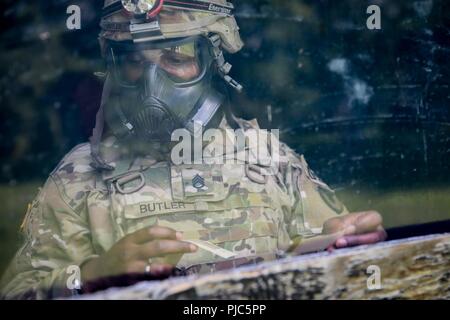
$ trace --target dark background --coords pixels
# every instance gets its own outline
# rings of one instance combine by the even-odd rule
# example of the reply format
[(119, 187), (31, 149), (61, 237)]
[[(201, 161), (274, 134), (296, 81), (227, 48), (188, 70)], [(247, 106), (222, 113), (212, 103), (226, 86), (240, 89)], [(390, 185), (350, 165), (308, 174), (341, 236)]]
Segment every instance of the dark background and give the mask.
[[(233, 65), (232, 76), (245, 85), (245, 93), (232, 95), (234, 111), (239, 116), (258, 119), (262, 127), (281, 129), (283, 140), (304, 155), (316, 173), (338, 191), (341, 198), (351, 210), (378, 209), (383, 215), (387, 227), (399, 226), (450, 219), (450, 62), (450, 2), (443, 0), (411, 0), (367, 1), (346, 0), (250, 1), (234, 1), (245, 47), (240, 53), (227, 58)], [(103, 1), (73, 1), (57, 0), (19, 1), (3, 0), (0, 39), (0, 202), (0, 274), (17, 247), (19, 239), (18, 229), (28, 203), (64, 154), (90, 136), (103, 84), (92, 73), (104, 70), (97, 42), (99, 14)], [(82, 29), (70, 31), (66, 27), (66, 8), (71, 4), (81, 5)], [(366, 26), (366, 9), (371, 3), (381, 6), (382, 30), (368, 30)]]

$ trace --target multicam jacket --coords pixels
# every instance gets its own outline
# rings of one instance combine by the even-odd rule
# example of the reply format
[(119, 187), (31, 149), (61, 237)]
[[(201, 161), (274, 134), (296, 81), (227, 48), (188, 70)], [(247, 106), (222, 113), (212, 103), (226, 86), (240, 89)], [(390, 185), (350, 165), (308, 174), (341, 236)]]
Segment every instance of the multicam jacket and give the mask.
[[(107, 162), (116, 168), (111, 172), (99, 172), (92, 166), (91, 147), (88, 143), (77, 146), (67, 154), (50, 176), (36, 198), (29, 207), (24, 223), (24, 242), (2, 279), (1, 290), (2, 298), (42, 299), (73, 294), (67, 287), (70, 266), (78, 266), (110, 249), (116, 242), (126, 235), (145, 227), (156, 225), (169, 227), (184, 233), (184, 239), (196, 241), (200, 248), (197, 252), (185, 255), (175, 263), (178, 268), (190, 273), (206, 273), (251, 263), (275, 259), (284, 253), (295, 240), (321, 234), (324, 221), (337, 215), (347, 213), (347, 209), (337, 200), (333, 191), (313, 174), (304, 159), (284, 144), (280, 143), (280, 161), (278, 170), (272, 175), (261, 175), (258, 165), (242, 162), (205, 165), (174, 165), (168, 160), (158, 160), (151, 156), (132, 157), (121, 148), (113, 138), (106, 138), (102, 144), (102, 155)], [(237, 120), (243, 130), (259, 128), (256, 121)]]

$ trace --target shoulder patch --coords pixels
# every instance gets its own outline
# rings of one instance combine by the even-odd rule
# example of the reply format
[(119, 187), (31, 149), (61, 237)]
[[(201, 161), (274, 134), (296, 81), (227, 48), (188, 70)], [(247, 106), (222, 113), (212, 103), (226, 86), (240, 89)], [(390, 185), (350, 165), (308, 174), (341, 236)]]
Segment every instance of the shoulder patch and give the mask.
[(334, 191), (331, 190), (327, 188), (321, 187), (323, 186), (318, 186), (318, 191), (322, 199), (335, 213), (339, 215), (343, 213), (344, 211), (344, 205), (338, 199)]
[(66, 174), (71, 174), (76, 172), (81, 173), (90, 172), (95, 170), (91, 164), (93, 163), (91, 155), (91, 149), (89, 143), (85, 143), (76, 146), (63, 157), (63, 158), (52, 173), (52, 175), (55, 174), (61, 175)]
[(61, 195), (69, 206), (75, 211), (82, 210), (82, 205), (86, 196), (88, 191), (92, 190), (95, 186), (96, 175), (96, 171), (92, 165), (91, 151), (89, 142), (74, 147), (61, 161), (51, 175)]

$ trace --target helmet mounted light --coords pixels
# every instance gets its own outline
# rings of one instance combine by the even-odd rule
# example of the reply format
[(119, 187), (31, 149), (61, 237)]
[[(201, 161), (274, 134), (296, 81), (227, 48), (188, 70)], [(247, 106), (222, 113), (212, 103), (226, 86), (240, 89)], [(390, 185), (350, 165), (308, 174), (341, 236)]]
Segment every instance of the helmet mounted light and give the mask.
[(161, 10), (164, 4), (164, 0), (121, 0), (122, 5), (125, 10), (131, 14), (136, 15), (141, 15), (145, 14), (149, 18), (155, 17)]

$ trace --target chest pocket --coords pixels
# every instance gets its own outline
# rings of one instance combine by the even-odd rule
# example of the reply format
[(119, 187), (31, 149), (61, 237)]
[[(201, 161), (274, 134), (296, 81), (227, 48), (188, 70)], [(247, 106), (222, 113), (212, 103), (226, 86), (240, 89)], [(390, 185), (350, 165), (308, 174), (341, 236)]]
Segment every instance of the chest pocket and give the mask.
[[(229, 185), (223, 181), (222, 166), (210, 166), (201, 165), (197, 166), (179, 166), (170, 168), (168, 176), (170, 181), (167, 188), (161, 189), (157, 195), (157, 189), (144, 195), (145, 189), (139, 192), (139, 196), (128, 197), (123, 212), (124, 220), (128, 234), (141, 228), (156, 225), (164, 226), (183, 232), (185, 240), (203, 241), (233, 253), (235, 257), (248, 257), (276, 251), (279, 222), (279, 212), (274, 206), (269, 195), (264, 192), (251, 192), (238, 184)], [(226, 260), (223, 256), (217, 255), (211, 250), (200, 248), (198, 252), (191, 254), (185, 254), (178, 263), (178, 267), (183, 267)], [(146, 173), (146, 180), (150, 178), (151, 173)], [(147, 191), (149, 191), (146, 181)]]

